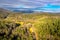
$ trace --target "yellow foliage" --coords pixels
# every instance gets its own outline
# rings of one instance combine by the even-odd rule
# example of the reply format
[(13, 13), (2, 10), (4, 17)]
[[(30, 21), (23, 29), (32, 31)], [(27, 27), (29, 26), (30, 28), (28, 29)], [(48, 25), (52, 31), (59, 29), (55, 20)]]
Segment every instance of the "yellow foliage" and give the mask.
[(30, 32), (33, 32), (33, 30), (34, 29), (30, 28)]
[(22, 25), (25, 23), (23, 22), (15, 22), (18, 23)]
[(20, 22), (21, 25), (25, 24), (23, 23), (25, 22)]

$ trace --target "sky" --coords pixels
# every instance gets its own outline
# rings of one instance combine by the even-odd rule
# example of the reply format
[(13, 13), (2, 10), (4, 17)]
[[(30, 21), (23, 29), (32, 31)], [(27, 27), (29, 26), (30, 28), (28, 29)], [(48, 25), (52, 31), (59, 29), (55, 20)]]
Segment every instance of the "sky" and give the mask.
[(0, 0), (0, 7), (12, 10), (17, 10), (15, 9), (19, 10), (30, 9), (36, 11), (51, 12), (60, 12), (60, 0)]

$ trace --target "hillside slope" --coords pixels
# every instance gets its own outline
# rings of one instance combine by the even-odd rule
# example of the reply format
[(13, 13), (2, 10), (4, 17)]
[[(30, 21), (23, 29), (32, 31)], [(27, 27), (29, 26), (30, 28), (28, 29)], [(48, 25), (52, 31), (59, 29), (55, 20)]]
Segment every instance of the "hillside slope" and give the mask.
[[(19, 14), (19, 13), (10, 13), (10, 14), (9, 13), (7, 17), (2, 19), (2, 17), (0, 16), (1, 18), (0, 18), (0, 38), (1, 40), (60, 40), (60, 14), (57, 14), (57, 15), (56, 14), (49, 14), (49, 13), (32, 13), (32, 14), (23, 14), (21, 13)], [(1, 16), (2, 13), (0, 13)], [(3, 17), (6, 15), (3, 15)], [(6, 13), (5, 13), (6, 14)], [(1, 19), (2, 19), (2, 20)]]

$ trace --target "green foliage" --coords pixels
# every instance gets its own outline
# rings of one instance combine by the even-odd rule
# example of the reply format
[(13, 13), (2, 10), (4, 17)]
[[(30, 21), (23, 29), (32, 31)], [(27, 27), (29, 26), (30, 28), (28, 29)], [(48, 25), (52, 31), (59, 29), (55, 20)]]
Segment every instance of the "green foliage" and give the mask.
[[(15, 13), (11, 14), (8, 15), (8, 17), (6, 13), (6, 18), (4, 18), (5, 16), (1, 14), (0, 15), (1, 15), (0, 18), (0, 40), (56, 40), (60, 40), (60, 15), (58, 14), (59, 15), (53, 14), (45, 14), (47, 13), (43, 14), (39, 14), (41, 13), (35, 14), (37, 13), (33, 14), (18, 14), (20, 13), (16, 14), (17, 13), (13, 14)], [(30, 26), (26, 24), (31, 23), (32, 23), (32, 26), (34, 24), (33, 28), (34, 27), (35, 28), (34, 32), (31, 33), (30, 30)], [(21, 21), (25, 23), (21, 25), (20, 23)], [(17, 22), (18, 22), (18, 23), (17, 24)], [(37, 35), (37, 36), (36, 37), (36, 35)], [(39, 39), (37, 39), (37, 38), (38, 38)]]
[(38, 25), (40, 26), (36, 26), (39, 36), (39, 40), (56, 40), (54, 39), (59, 40), (60, 40), (60, 19), (59, 18), (55, 19), (57, 18), (47, 18), (46, 20), (45, 18), (45, 23), (39, 24)]
[(21, 27), (20, 24), (15, 23), (6, 21), (0, 21), (0, 40), (33, 40), (33, 36), (32, 33), (30, 33), (29, 29), (26, 27)]

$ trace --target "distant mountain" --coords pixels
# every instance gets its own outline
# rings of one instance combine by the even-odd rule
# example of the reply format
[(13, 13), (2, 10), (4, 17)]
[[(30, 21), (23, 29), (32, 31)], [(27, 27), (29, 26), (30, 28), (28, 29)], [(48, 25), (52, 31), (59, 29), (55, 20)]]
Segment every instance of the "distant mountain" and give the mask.
[(20, 10), (16, 9), (17, 8), (13, 9), (15, 8), (9, 10), (2, 8), (0, 8), (0, 13), (4, 13), (5, 15), (5, 13), (16, 12), (27, 13), (32, 13), (35, 12), (31, 9), (29, 8), (20, 8)]
[(17, 12), (28, 13), (33, 13), (35, 11), (31, 10), (14, 10), (12, 11)]
[(12, 11), (2, 8), (0, 8), (0, 13), (10, 13)]
[(34, 8), (12, 8), (8, 7), (7, 9), (8, 9), (14, 12), (19, 12), (26, 13), (30, 13), (34, 12), (34, 10), (33, 12)]
[(0, 8), (0, 18), (7, 18), (7, 16), (12, 12), (8, 10), (3, 8)]

